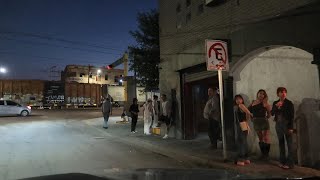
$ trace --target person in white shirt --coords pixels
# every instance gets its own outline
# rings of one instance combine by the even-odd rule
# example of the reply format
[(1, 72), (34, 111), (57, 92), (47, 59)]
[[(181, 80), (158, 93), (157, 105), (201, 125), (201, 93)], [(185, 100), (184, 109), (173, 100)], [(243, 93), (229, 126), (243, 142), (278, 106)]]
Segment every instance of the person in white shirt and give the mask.
[(153, 111), (152, 100), (150, 99), (148, 99), (146, 103), (143, 105), (144, 111), (144, 133), (145, 135), (149, 135), (151, 134), (150, 131), (152, 120)]
[(163, 138), (163, 139), (167, 139), (168, 138), (168, 134), (171, 126), (171, 112), (172, 114), (171, 105), (169, 101), (168, 101), (166, 96), (167, 95), (163, 94), (161, 96), (162, 103), (161, 104), (162, 109), (161, 107), (162, 112), (160, 117), (160, 121), (164, 122), (166, 125), (166, 132)]
[(158, 126), (159, 114), (160, 109), (160, 105), (158, 101), (158, 97), (159, 96), (155, 95), (152, 97), (154, 98), (153, 101), (153, 118), (152, 127), (155, 128)]

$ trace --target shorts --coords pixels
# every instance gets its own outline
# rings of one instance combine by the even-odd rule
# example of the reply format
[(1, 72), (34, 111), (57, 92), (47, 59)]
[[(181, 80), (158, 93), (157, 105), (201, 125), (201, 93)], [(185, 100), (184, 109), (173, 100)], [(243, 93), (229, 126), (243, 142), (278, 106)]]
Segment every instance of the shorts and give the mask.
[(260, 117), (258, 118), (253, 118), (253, 123), (255, 131), (259, 131), (270, 130), (270, 126), (267, 118), (262, 118), (264, 117), (260, 118)]
[(170, 118), (167, 116), (165, 116), (161, 115), (159, 121), (164, 122), (165, 122), (165, 123), (167, 126), (170, 125)]

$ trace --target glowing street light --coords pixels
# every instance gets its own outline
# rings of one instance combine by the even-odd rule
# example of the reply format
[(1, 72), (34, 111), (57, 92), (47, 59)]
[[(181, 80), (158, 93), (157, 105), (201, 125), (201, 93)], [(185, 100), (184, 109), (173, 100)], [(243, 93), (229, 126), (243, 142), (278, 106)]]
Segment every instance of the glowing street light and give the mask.
[(7, 71), (5, 68), (1, 67), (0, 68), (0, 73), (1, 73), (5, 74)]
[(97, 73), (100, 74), (101, 72), (100, 68), (99, 70), (98, 68)]

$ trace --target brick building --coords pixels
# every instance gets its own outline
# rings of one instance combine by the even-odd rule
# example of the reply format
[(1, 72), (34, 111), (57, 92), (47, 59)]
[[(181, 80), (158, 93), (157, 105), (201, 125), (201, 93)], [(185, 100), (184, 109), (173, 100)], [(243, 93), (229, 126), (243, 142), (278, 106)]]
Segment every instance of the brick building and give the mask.
[[(288, 98), (293, 101), (297, 110), (303, 100), (307, 98), (320, 99), (319, 78), (319, 57), (320, 37), (317, 30), (320, 26), (320, 2), (316, 0), (253, 0), (159, 0), (160, 20), (160, 92), (169, 95), (176, 104), (175, 112), (176, 127), (173, 136), (183, 139), (193, 139), (199, 134), (207, 131), (207, 122), (202, 118), (202, 113), (207, 97), (207, 88), (217, 86), (217, 73), (206, 71), (205, 56), (205, 39), (218, 39), (227, 41), (229, 46), (230, 71), (224, 72), (226, 133), (229, 148), (234, 144), (233, 135), (233, 117), (232, 102), (234, 94), (242, 94), (245, 98), (247, 104), (255, 99), (256, 93), (259, 89), (265, 89), (269, 96), (269, 104), (277, 99), (275, 90), (279, 86), (285, 86), (288, 90)], [(272, 145), (271, 154), (275, 157), (278, 152), (276, 134), (274, 128), (271, 128)], [(256, 136), (253, 132), (250, 137), (251, 142), (257, 141)], [(255, 153), (257, 146), (252, 145), (251, 150)], [(275, 126), (271, 120), (271, 127)]]
[(104, 67), (85, 66), (81, 65), (67, 65), (62, 73), (61, 78), (62, 76), (62, 81), (68, 82), (89, 83), (95, 84), (99, 84), (104, 85), (102, 84), (117, 85), (122, 84), (121, 81), (122, 78), (124, 73), (124, 70), (120, 69), (108, 69)]

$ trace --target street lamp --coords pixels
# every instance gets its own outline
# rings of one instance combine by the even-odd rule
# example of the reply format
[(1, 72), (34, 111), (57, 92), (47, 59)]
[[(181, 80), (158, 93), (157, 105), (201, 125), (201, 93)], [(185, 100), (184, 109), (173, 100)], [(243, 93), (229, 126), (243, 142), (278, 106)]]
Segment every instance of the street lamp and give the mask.
[(101, 72), (101, 70), (99, 68), (97, 71), (97, 74), (100, 74)]
[(7, 71), (5, 68), (1, 67), (0, 68), (0, 73), (1, 73), (5, 74)]

